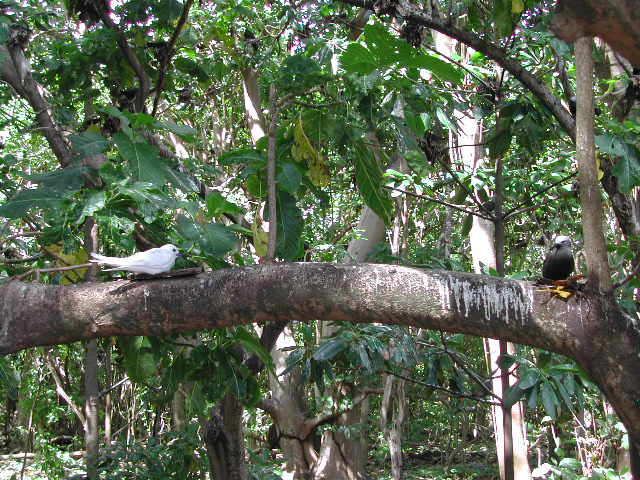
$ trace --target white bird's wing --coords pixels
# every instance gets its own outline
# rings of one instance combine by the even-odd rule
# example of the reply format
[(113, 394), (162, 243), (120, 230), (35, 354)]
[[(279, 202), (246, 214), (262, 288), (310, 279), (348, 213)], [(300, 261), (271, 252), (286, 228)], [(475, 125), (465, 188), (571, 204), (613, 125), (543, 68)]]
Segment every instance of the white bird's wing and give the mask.
[(140, 273), (155, 274), (165, 272), (171, 269), (175, 261), (175, 257), (170, 251), (158, 248), (154, 248), (143, 252), (139, 252), (128, 257), (119, 258), (117, 257), (107, 257), (92, 253), (96, 263), (103, 263), (116, 268), (102, 270), (104, 271), (124, 270), (136, 273)]
[(169, 270), (173, 265), (174, 259), (170, 252), (159, 248), (154, 248), (143, 252), (139, 252), (127, 258), (125, 263), (122, 264), (123, 267), (130, 271), (137, 273), (160, 273)]

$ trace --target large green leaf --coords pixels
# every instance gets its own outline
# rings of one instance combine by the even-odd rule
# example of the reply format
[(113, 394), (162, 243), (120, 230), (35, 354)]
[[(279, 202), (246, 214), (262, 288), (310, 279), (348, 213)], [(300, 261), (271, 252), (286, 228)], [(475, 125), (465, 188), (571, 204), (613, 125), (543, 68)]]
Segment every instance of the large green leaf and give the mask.
[(442, 60), (436, 56), (423, 53), (412, 57), (406, 62), (406, 66), (424, 69), (430, 71), (441, 80), (457, 84), (461, 83), (464, 78), (464, 72), (453, 64)]
[(139, 336), (135, 337), (120, 336), (116, 338), (118, 346), (124, 357), (124, 365), (128, 376), (135, 382), (145, 382), (157, 373), (157, 362), (151, 350), (151, 345), (147, 338)]
[(76, 193), (84, 184), (84, 175), (88, 170), (84, 167), (70, 167), (43, 174), (34, 174), (25, 176), (26, 179), (39, 184), (44, 188), (49, 189), (61, 195)]
[(302, 55), (294, 55), (286, 58), (283, 65), (278, 73), (277, 84), (280, 91), (290, 91), (303, 92), (312, 88), (318, 85), (325, 80), (325, 74), (322, 73), (320, 66), (316, 60)]
[[(277, 237), (276, 256), (283, 259), (291, 261), (296, 260), (299, 256), (301, 252), (301, 237), (304, 225), (304, 221), (301, 209), (297, 206), (295, 197), (288, 193), (282, 190), (277, 190)], [(265, 220), (269, 220), (268, 208), (266, 208)]]
[(341, 336), (337, 336), (327, 340), (320, 345), (317, 349), (313, 355), (313, 358), (318, 361), (324, 361), (329, 360), (341, 352), (345, 350), (348, 344), (345, 338)]
[(145, 142), (134, 142), (128, 136), (120, 132), (113, 137), (116, 144), (121, 155), (128, 163), (136, 179), (141, 182), (148, 182), (158, 186), (163, 186), (166, 182), (166, 176), (164, 172), (164, 160), (160, 157), (158, 149), (156, 147)]
[(77, 151), (84, 157), (86, 157), (100, 154), (105, 152), (109, 146), (110, 143), (108, 139), (96, 132), (90, 131), (86, 131), (78, 135), (71, 135), (70, 139)]
[(83, 201), (83, 205), (81, 213), (79, 217), (76, 221), (76, 224), (80, 224), (84, 222), (85, 218), (92, 215), (100, 209), (104, 208), (106, 200), (106, 193), (103, 191), (91, 191), (88, 195)]
[(358, 43), (351, 43), (340, 57), (340, 63), (343, 69), (347, 72), (362, 75), (368, 75), (375, 71), (379, 66), (372, 53), (365, 47)]
[(392, 35), (387, 27), (380, 23), (366, 25), (364, 33), (364, 37), (368, 47), (376, 59), (377, 68), (383, 68), (391, 65), (396, 62), (405, 63), (410, 59), (413, 52), (411, 47), (407, 42)]
[(340, 57), (340, 63), (346, 72), (364, 75), (369, 75), (375, 71), (388, 68), (395, 64), (399, 67), (405, 67), (429, 70), (442, 80), (460, 84), (464, 77), (464, 72), (456, 66), (437, 57), (414, 49), (404, 40), (392, 35), (387, 27), (380, 23), (370, 24), (365, 27), (364, 38), (366, 46), (355, 42), (351, 43)]
[(155, 124), (156, 128), (162, 128), (174, 133), (182, 138), (186, 140), (192, 141), (197, 132), (194, 128), (186, 125), (180, 125), (173, 122), (167, 121), (156, 121)]
[(546, 381), (542, 384), (541, 394), (544, 408), (547, 414), (553, 419), (557, 419), (557, 412), (558, 400), (556, 395), (550, 382)]
[(208, 195), (206, 200), (207, 206), (207, 214), (212, 218), (227, 213), (235, 215), (244, 213), (243, 209), (237, 205), (229, 201), (220, 193), (214, 191)]
[(292, 163), (288, 162), (281, 165), (280, 171), (277, 175), (277, 182), (279, 187), (288, 192), (293, 194), (297, 191), (302, 181), (302, 174), (299, 167)]
[(383, 172), (375, 157), (372, 153), (363, 143), (359, 143), (354, 150), (354, 156), (356, 167), (356, 181), (365, 202), (374, 212), (378, 214), (387, 225), (391, 222), (394, 212), (393, 204), (389, 194), (383, 187)]
[(633, 187), (640, 186), (640, 163), (636, 148), (620, 137), (613, 135), (598, 135), (595, 139), (597, 147), (602, 151), (618, 158), (618, 159), (613, 169), (612, 174), (616, 176), (619, 188), (622, 193), (629, 193)]
[(263, 166), (266, 165), (266, 156), (261, 152), (255, 149), (245, 148), (247, 149), (240, 149), (228, 152), (221, 155), (217, 161), (222, 165), (231, 165), (244, 164), (259, 165)]
[(206, 223), (202, 224), (194, 221), (184, 215), (179, 215), (177, 221), (176, 230), (186, 239), (198, 245), (204, 255), (216, 257), (221, 257), (237, 246), (237, 239), (236, 234), (225, 227), (224, 225), (216, 223)]
[(76, 167), (58, 170), (45, 174), (36, 174), (24, 176), (25, 178), (33, 182), (40, 184), (41, 186), (35, 189), (27, 189), (19, 192), (5, 204), (0, 206), (0, 216), (8, 218), (18, 218), (24, 216), (27, 212), (33, 208), (39, 208), (48, 209), (58, 207), (64, 199), (71, 196), (80, 190), (84, 183), (83, 175), (86, 171), (86, 168)]

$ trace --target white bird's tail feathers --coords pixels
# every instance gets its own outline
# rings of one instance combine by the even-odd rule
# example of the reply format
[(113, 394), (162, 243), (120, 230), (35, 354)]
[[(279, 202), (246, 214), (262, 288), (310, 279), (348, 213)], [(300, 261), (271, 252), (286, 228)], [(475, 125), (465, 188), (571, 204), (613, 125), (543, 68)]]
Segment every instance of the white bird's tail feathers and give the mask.
[[(121, 267), (122, 265), (122, 259), (117, 257), (110, 257), (98, 254), (94, 252), (90, 252), (93, 259), (88, 260), (92, 263), (105, 264), (110, 266)], [(108, 271), (117, 270), (120, 268), (114, 268), (112, 269), (106, 269), (102, 271)]]

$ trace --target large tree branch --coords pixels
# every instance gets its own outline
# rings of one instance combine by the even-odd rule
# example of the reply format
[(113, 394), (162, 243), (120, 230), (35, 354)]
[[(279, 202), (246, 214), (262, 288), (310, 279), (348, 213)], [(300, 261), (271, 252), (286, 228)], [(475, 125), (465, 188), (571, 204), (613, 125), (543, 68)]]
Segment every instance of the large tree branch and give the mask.
[(54, 122), (53, 110), (44, 97), (44, 90), (41, 85), (36, 82), (32, 76), (29, 63), (26, 58), (22, 44), (17, 42), (7, 42), (7, 45), (0, 44), (0, 81), (4, 81), (12, 87), (16, 93), (26, 100), (34, 111), (40, 128), (55, 155), (63, 167), (67, 167), (72, 163), (73, 155), (61, 132)]
[(0, 287), (0, 355), (39, 345), (48, 345), (115, 335), (168, 335), (193, 330), (224, 327), (252, 323), (316, 318), (335, 321), (378, 322), (452, 331), (499, 338), (570, 354), (580, 348), (575, 339), (582, 331), (567, 335), (567, 330), (576, 329), (567, 319), (590, 314), (587, 298), (565, 303), (550, 298), (530, 284), (471, 274), (381, 265), (310, 264), (280, 264), (221, 270), (188, 278), (144, 281), (118, 281), (65, 287), (23, 283), (14, 281)]
[(0, 355), (39, 345), (48, 345), (115, 335), (168, 335), (188, 331), (261, 322), (320, 319), (325, 320), (406, 325), (497, 338), (559, 352), (576, 359), (604, 391), (634, 438), (640, 438), (640, 409), (636, 401), (640, 396), (640, 332), (632, 319), (621, 312), (611, 297), (581, 293), (565, 302), (529, 283), (479, 275), (385, 265), (308, 264), (276, 264), (220, 270), (191, 277), (142, 281), (122, 281), (65, 286), (30, 284), (14, 281), (0, 286)]
[(640, 65), (640, 24), (637, 20), (637, 2), (633, 0), (559, 0), (557, 4), (557, 10), (552, 22), (551, 28), (554, 33), (564, 41), (572, 42), (582, 36), (598, 36), (631, 62), (635, 66)]

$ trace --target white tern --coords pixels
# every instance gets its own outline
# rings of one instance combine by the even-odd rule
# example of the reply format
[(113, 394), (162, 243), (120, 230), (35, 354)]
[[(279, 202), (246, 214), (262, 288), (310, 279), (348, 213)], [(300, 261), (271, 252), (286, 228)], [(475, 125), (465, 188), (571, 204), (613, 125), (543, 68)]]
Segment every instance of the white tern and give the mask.
[(170, 243), (158, 248), (154, 248), (141, 252), (136, 253), (128, 257), (121, 258), (104, 256), (93, 252), (90, 255), (94, 258), (89, 262), (103, 264), (114, 267), (103, 271), (123, 270), (135, 273), (157, 274), (169, 271), (173, 266), (177, 256), (181, 256), (176, 247)]

